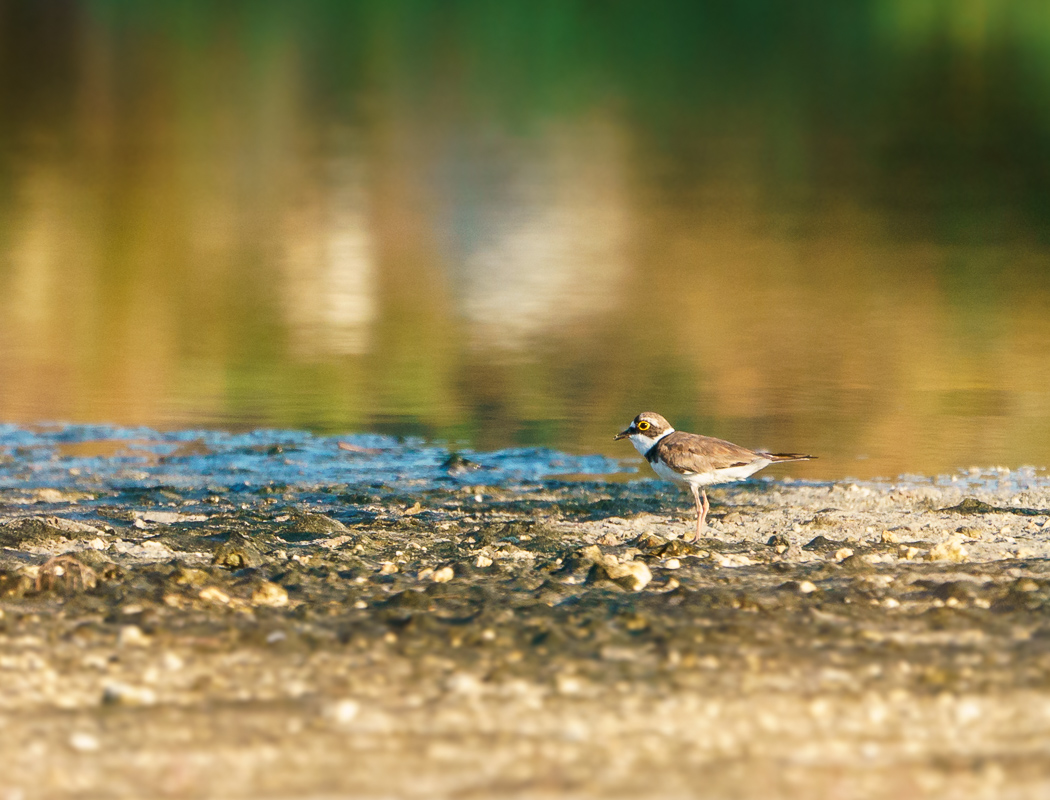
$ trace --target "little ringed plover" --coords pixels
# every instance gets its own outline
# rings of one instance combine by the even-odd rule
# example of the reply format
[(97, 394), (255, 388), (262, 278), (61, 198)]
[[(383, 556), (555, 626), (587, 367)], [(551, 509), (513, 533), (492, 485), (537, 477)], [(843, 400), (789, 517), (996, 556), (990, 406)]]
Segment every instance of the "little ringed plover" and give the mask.
[(653, 412), (643, 412), (636, 417), (628, 428), (615, 436), (616, 441), (627, 437), (660, 477), (690, 488), (696, 505), (697, 513), (696, 533), (690, 541), (696, 541), (704, 530), (709, 504), (704, 486), (742, 480), (773, 463), (780, 462), (810, 460), (816, 456), (793, 453), (776, 454), (754, 451), (720, 439), (675, 430), (663, 416)]

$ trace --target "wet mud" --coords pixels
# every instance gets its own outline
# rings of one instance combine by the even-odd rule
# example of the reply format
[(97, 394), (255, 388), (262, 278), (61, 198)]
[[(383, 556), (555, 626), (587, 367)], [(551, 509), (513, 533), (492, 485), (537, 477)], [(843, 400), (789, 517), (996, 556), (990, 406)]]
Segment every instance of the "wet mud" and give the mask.
[[(342, 482), (233, 480), (147, 448), (144, 456), (68, 454), (49, 441), (8, 450), (0, 517), (0, 797), (282, 796), (425, 797), (1041, 797), (1050, 785), (1050, 482), (1035, 472), (978, 471), (948, 479), (823, 485), (762, 481), (713, 491), (709, 537), (687, 544), (690, 505), (684, 493), (654, 481), (485, 473), (439, 453), (427, 455), (419, 475)], [(270, 444), (251, 454), (254, 477), (287, 467), (288, 448)], [(339, 459), (379, 458), (373, 453), (330, 447)], [(180, 460), (207, 458), (219, 451), (206, 442)]]

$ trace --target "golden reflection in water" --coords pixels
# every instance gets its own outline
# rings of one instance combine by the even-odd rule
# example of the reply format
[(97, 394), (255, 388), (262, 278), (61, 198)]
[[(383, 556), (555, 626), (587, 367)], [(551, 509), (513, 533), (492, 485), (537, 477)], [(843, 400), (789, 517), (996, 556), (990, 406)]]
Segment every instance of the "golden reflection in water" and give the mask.
[[(0, 420), (24, 423), (60, 420), (156, 425), (303, 426), (329, 431), (380, 429), (468, 441), (483, 448), (531, 442), (629, 456), (610, 439), (638, 410), (659, 410), (680, 426), (756, 446), (817, 452), (822, 460), (791, 467), (791, 474), (813, 478), (945, 471), (971, 465), (1043, 463), (1050, 444), (1050, 293), (1047, 246), (1014, 227), (991, 240), (940, 239), (908, 233), (901, 216), (842, 184), (779, 174), (759, 136), (708, 128), (687, 141), (696, 157), (676, 153), (610, 103), (559, 113), (518, 131), (500, 128), (453, 102), (407, 101), (404, 89), (379, 82), (353, 119), (338, 119), (309, 105), (303, 52), (277, 38), (250, 71), (221, 41), (191, 53), (162, 41), (120, 61), (101, 26), (79, 48), (71, 116), (60, 129), (26, 128), (2, 156), (11, 165), (0, 239)], [(861, 174), (869, 165), (838, 154), (844, 174)]]

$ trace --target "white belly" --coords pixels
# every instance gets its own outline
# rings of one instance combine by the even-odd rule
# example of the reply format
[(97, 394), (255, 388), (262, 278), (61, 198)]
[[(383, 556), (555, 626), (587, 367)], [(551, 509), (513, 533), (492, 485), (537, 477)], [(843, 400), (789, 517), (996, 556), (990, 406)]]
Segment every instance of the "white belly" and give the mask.
[(703, 486), (735, 481), (743, 480), (772, 463), (769, 459), (760, 458), (748, 464), (729, 468), (716, 470), (706, 473), (679, 473), (658, 461), (653, 461), (651, 465), (656, 474), (662, 478), (682, 485)]

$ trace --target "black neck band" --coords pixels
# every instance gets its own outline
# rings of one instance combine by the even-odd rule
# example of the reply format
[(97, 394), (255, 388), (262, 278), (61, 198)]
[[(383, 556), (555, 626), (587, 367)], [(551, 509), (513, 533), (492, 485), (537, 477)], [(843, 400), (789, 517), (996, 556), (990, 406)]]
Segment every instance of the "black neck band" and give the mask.
[(653, 463), (653, 462), (657, 457), (656, 451), (660, 441), (662, 441), (659, 439), (645, 452), (644, 456), (649, 463)]

